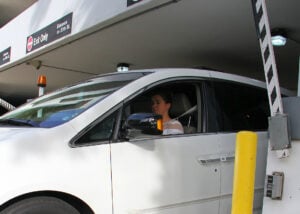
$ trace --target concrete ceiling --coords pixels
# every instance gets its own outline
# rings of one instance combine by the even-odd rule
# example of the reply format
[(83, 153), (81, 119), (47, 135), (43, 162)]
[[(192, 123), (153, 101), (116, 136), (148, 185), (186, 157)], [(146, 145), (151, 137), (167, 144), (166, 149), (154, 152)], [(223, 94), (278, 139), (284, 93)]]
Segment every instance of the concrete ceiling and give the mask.
[[(53, 90), (64, 85), (86, 78), (94, 74), (109, 72), (115, 72), (118, 62), (125, 62), (130, 64), (130, 69), (165, 67), (205, 67), (231, 73), (239, 74), (264, 80), (264, 76), (259, 47), (252, 13), (251, 0), (229, 0), (225, 1), (217, 0), (182, 0), (140, 15), (85, 36), (63, 46), (54, 48), (34, 58), (42, 61), (42, 66), (38, 71), (29, 65), (25, 61), (8, 68), (0, 73), (0, 96), (9, 100), (23, 100), (37, 95), (36, 81), (38, 74), (46, 74), (48, 82), (47, 91)], [(297, 86), (300, 49), (300, 15), (299, 11), (300, 5), (300, 0), (273, 0), (267, 2), (269, 17), (271, 28), (283, 28), (287, 30), (289, 40), (285, 47), (274, 47), (281, 86), (295, 90)], [(0, 0), (0, 12), (2, 16), (2, 2), (17, 2), (9, 0)], [(23, 1), (18, 2), (27, 2), (29, 6), (33, 1)]]
[(0, 0), (0, 28), (10, 21), (16, 16), (29, 7), (35, 2), (38, 0)]

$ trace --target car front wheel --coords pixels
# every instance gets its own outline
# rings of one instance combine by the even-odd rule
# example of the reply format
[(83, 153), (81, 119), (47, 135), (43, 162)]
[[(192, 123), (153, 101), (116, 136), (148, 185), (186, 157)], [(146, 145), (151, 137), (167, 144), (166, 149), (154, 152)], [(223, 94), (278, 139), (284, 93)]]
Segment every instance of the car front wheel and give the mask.
[(44, 196), (39, 196), (41, 197), (35, 197), (22, 200), (15, 203), (6, 208), (2, 211), (0, 213), (3, 214), (80, 214), (80, 212), (71, 205), (66, 202), (62, 200), (57, 198)]

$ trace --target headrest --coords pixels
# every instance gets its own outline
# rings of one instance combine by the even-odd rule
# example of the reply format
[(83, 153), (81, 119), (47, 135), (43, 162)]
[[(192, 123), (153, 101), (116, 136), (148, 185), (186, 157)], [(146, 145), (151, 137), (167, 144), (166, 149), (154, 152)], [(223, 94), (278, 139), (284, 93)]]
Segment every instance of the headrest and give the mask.
[(178, 94), (174, 94), (174, 96), (172, 98), (172, 105), (170, 111), (171, 118), (172, 117), (177, 117), (179, 116), (188, 110), (192, 107), (190, 102), (186, 94), (182, 93), (176, 93)]

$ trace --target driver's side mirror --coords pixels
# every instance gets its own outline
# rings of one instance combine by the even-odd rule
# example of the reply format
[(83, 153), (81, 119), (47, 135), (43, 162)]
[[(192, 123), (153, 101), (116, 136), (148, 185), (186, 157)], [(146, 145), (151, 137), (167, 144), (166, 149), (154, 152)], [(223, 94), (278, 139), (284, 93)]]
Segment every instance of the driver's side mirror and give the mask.
[(129, 129), (135, 129), (140, 130), (145, 134), (150, 134), (157, 135), (162, 134), (163, 130), (162, 116), (152, 113), (134, 113), (136, 114), (131, 114), (127, 119), (126, 124), (126, 128)]

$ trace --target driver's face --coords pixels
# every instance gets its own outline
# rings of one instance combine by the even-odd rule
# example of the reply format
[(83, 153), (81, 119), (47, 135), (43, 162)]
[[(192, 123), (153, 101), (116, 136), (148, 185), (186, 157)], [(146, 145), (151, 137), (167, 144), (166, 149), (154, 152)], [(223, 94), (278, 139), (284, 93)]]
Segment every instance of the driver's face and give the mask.
[(159, 95), (156, 95), (152, 96), (152, 109), (153, 113), (158, 114), (164, 116), (162, 115), (168, 114), (168, 112), (170, 108), (170, 103), (166, 103), (163, 98)]

